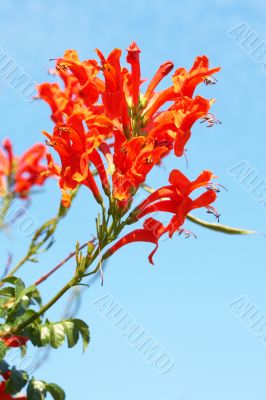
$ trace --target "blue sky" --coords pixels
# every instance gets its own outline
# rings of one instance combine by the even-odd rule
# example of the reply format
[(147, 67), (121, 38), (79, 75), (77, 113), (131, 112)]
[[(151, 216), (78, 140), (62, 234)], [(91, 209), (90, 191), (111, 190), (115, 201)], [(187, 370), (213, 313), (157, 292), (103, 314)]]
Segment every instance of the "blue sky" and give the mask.
[[(261, 235), (242, 237), (226, 236), (186, 223), (197, 235), (197, 240), (179, 238), (163, 241), (155, 258), (155, 268), (148, 264), (149, 245), (136, 244), (123, 249), (113, 257), (106, 269), (104, 288), (97, 282), (85, 293), (79, 316), (90, 324), (92, 339), (88, 351), (82, 356), (81, 345), (69, 352), (64, 348), (53, 352), (48, 360), (34, 373), (35, 377), (59, 383), (66, 389), (68, 399), (80, 400), (86, 398), (128, 400), (147, 398), (158, 400), (244, 400), (265, 398), (266, 347), (261, 339), (241, 319), (237, 318), (228, 305), (242, 296), (248, 298), (262, 315), (266, 314), (265, 280), (265, 238)], [(254, 229), (266, 233), (266, 213), (261, 203), (252, 196), (250, 187), (242, 185), (228, 173), (229, 169), (243, 161), (254, 170), (259, 181), (266, 180), (265, 145), (266, 72), (242, 47), (238, 45), (227, 32), (243, 23), (255, 31), (260, 42), (266, 41), (265, 15), (266, 5), (260, 0), (232, 2), (228, 0), (198, 1), (151, 0), (130, 2), (114, 1), (45, 1), (34, 0), (0, 1), (0, 45), (35, 81), (42, 82), (48, 79), (49, 59), (62, 55), (65, 49), (76, 48), (82, 58), (92, 58), (96, 46), (106, 53), (116, 46), (124, 50), (133, 39), (142, 49), (142, 75), (150, 78), (160, 63), (170, 59), (178, 66), (190, 67), (196, 55), (207, 54), (213, 66), (221, 65), (222, 71), (217, 75), (218, 85), (209, 87), (202, 87), (197, 91), (208, 97), (215, 97), (217, 101), (213, 109), (217, 117), (223, 124), (210, 129), (198, 123), (188, 147), (189, 168), (187, 172), (184, 160), (169, 159), (160, 173), (156, 172), (148, 182), (157, 187), (166, 181), (169, 169), (180, 168), (193, 178), (203, 169), (211, 169), (228, 190), (221, 192), (216, 206), (222, 214), (221, 223)], [(48, 107), (40, 102), (26, 103), (0, 79), (0, 138), (11, 137), (20, 153), (35, 141), (44, 141), (40, 131), (52, 129)], [(99, 313), (91, 303), (108, 294), (148, 331), (175, 359), (175, 367), (167, 374), (161, 375), (132, 348), (118, 330)], [(88, 191), (82, 191), (67, 220), (59, 227), (56, 243), (50, 253), (42, 256), (39, 264), (28, 264), (23, 271), (23, 276), (29, 283), (52, 267), (73, 249), (76, 240), (85, 241), (94, 231), (93, 218), (98, 208), (91, 202)], [(30, 211), (40, 222), (55, 214), (60, 194), (51, 182), (46, 193), (36, 195)], [(0, 256), (5, 259), (8, 250), (14, 254), (14, 261), (24, 254), (28, 240), (15, 231), (1, 238)], [(73, 266), (70, 262), (58, 273), (53, 281), (42, 286), (46, 300), (60, 288), (73, 272)], [(64, 302), (60, 302), (49, 314), (50, 320), (58, 320), (62, 314)], [(199, 217), (212, 218), (199, 212)]]

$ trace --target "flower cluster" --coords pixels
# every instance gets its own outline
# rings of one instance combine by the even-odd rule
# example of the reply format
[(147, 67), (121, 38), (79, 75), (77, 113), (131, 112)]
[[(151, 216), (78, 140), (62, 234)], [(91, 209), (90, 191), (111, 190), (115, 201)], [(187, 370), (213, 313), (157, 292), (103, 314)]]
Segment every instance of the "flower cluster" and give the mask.
[[(43, 83), (38, 87), (39, 97), (50, 105), (52, 112), (52, 119), (55, 125), (52, 133), (44, 132), (48, 143), (58, 153), (61, 163), (56, 164), (51, 154), (48, 154), (48, 174), (57, 176), (62, 193), (63, 204), (69, 207), (72, 191), (81, 185), (87, 186), (99, 203), (103, 203), (103, 192), (108, 196), (112, 207), (112, 213), (123, 217), (130, 209), (134, 196), (154, 166), (160, 165), (164, 157), (173, 151), (176, 157), (183, 157), (193, 124), (200, 119), (207, 122), (209, 127), (219, 122), (209, 111), (214, 99), (206, 99), (198, 95), (194, 96), (195, 87), (202, 83), (209, 85), (217, 81), (211, 76), (221, 68), (210, 68), (208, 58), (204, 56), (197, 57), (191, 69), (178, 68), (173, 72), (171, 86), (158, 92), (157, 86), (175, 67), (169, 60), (161, 65), (143, 93), (140, 89), (145, 80), (141, 78), (140, 59), (140, 50), (134, 41), (127, 49), (127, 61), (129, 68), (120, 66), (121, 50), (116, 48), (106, 58), (100, 50), (96, 50), (98, 59), (80, 61), (75, 50), (67, 50), (63, 57), (56, 60), (56, 68), (52, 73), (57, 74), (63, 81), (63, 88), (57, 83)], [(108, 256), (125, 244), (134, 241), (148, 241), (158, 245), (159, 238), (166, 232), (171, 237), (174, 232), (183, 232), (183, 226), (186, 216), (191, 210), (204, 207), (218, 217), (217, 211), (210, 205), (215, 201), (217, 189), (212, 182), (214, 175), (209, 171), (203, 171), (192, 183), (178, 170), (173, 170), (169, 177), (169, 185), (156, 190), (128, 216), (126, 223), (130, 224), (157, 211), (171, 213), (173, 216), (169, 224), (165, 226), (151, 217), (147, 218), (142, 229), (135, 230), (118, 241), (109, 251)], [(191, 193), (197, 188), (205, 188), (204, 193), (195, 199), (191, 199)], [(103, 191), (99, 187), (95, 174), (99, 175)]]
[(35, 144), (20, 157), (14, 156), (13, 152), (12, 145), (9, 139), (3, 140), (3, 149), (0, 148), (0, 196), (4, 196), (6, 193), (10, 193), (15, 196), (24, 199), (28, 198), (29, 193), (33, 186), (38, 185), (43, 185), (47, 177), (45, 173), (47, 170), (47, 166), (41, 162), (45, 160), (47, 150), (45, 145), (41, 144)]

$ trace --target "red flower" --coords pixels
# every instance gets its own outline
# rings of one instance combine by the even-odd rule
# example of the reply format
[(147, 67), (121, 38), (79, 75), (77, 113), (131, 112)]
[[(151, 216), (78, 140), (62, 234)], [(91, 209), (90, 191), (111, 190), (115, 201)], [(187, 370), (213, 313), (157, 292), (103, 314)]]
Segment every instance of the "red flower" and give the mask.
[(158, 242), (160, 238), (166, 231), (166, 229), (163, 224), (156, 220), (152, 218), (148, 218), (143, 225), (143, 229), (137, 229), (133, 231), (126, 235), (113, 245), (107, 252), (105, 258), (109, 257), (122, 247), (130, 243), (137, 242), (145, 242), (154, 243), (156, 246), (154, 250), (150, 254), (148, 258), (150, 263), (154, 264), (153, 260), (153, 256), (158, 248)]
[(154, 91), (155, 89), (162, 80), (165, 77), (171, 72), (174, 66), (174, 65), (171, 61), (167, 61), (160, 66), (153, 78), (152, 78), (144, 96), (147, 103), (152, 99), (150, 98), (154, 95)]
[(15, 175), (15, 192), (19, 194), (23, 198), (27, 198), (31, 188), (35, 185), (43, 185), (46, 179), (44, 173), (48, 168), (40, 163), (45, 158), (47, 150), (46, 146), (42, 144), (35, 144), (20, 157), (17, 164)]
[(138, 108), (139, 102), (139, 91), (141, 80), (140, 62), (139, 55), (141, 51), (135, 42), (131, 42), (133, 43), (127, 48), (128, 53), (127, 58), (127, 62), (131, 65), (132, 89), (132, 95), (133, 105)]
[(73, 94), (67, 90), (64, 91), (60, 89), (59, 85), (56, 83), (53, 84), (49, 83), (44, 83), (39, 85), (37, 89), (38, 89), (38, 96), (49, 104), (51, 108), (52, 114), (51, 119), (56, 123), (63, 123), (64, 119), (64, 115), (69, 115), (73, 112), (74, 104), (71, 94)]
[(60, 177), (59, 184), (64, 194), (64, 203), (67, 207), (69, 203), (70, 197), (66, 192), (76, 189), (79, 184), (82, 184), (90, 188), (97, 201), (101, 201), (101, 196), (94, 178), (88, 166), (90, 160), (90, 156), (93, 152), (96, 145), (97, 147), (97, 137), (93, 132), (89, 135), (85, 134), (82, 124), (80, 124), (78, 131), (70, 127), (55, 127), (53, 135), (43, 132), (49, 140), (49, 145), (53, 147), (58, 153), (61, 159), (62, 167), (56, 166), (49, 155), (48, 160), (49, 169), (51, 174), (55, 173)]
[(64, 55), (63, 59), (58, 59), (57, 64), (57, 68), (65, 70), (67, 68), (71, 71), (78, 81), (80, 85), (79, 95), (84, 101), (87, 107), (91, 105), (97, 101), (99, 94), (98, 86), (101, 87), (101, 84), (99, 84), (99, 80), (96, 78), (98, 74), (100, 69), (97, 62), (94, 60), (87, 60), (83, 62), (80, 62), (77, 52), (74, 50), (67, 50)]
[(155, 147), (154, 140), (140, 136), (133, 138), (127, 141), (122, 134), (116, 133), (116, 136), (114, 152), (114, 161), (115, 171), (112, 178), (113, 184), (113, 195), (117, 200), (127, 202), (145, 180), (147, 175), (152, 168), (160, 161), (162, 154), (167, 152), (167, 148), (163, 147)]
[[(108, 257), (122, 247), (127, 244), (140, 241), (149, 242), (156, 244), (156, 249), (149, 255), (149, 261), (153, 264), (152, 258), (158, 247), (158, 242), (160, 238), (164, 233), (169, 233), (170, 239), (177, 230), (179, 233), (186, 232), (182, 227), (185, 221), (187, 214), (194, 209), (205, 207), (209, 213), (213, 213), (218, 217), (218, 212), (210, 205), (216, 200), (216, 189), (211, 181), (214, 177), (210, 171), (203, 171), (193, 182), (187, 178), (178, 170), (173, 170), (170, 174), (169, 179), (170, 185), (161, 188), (155, 191), (134, 210), (127, 219), (127, 223), (130, 224), (152, 213), (165, 212), (174, 214), (167, 226), (152, 218), (148, 218), (144, 223), (143, 229), (137, 229), (124, 236), (113, 246), (106, 252), (106, 257)], [(189, 197), (192, 192), (204, 186), (207, 190), (202, 194), (193, 200)]]
[(45, 172), (47, 171), (47, 167), (41, 164), (46, 155), (46, 146), (42, 144), (35, 144), (20, 157), (14, 156), (11, 143), (7, 138), (3, 143), (3, 147), (7, 154), (0, 150), (0, 192), (10, 191), (12, 193), (16, 194), (21, 198), (27, 198), (32, 187), (36, 185), (43, 185), (46, 179)]
[(126, 101), (125, 94), (123, 90), (123, 75), (122, 70), (120, 65), (121, 49), (114, 49), (106, 60), (101, 52), (97, 49), (97, 53), (101, 61), (103, 74), (105, 79), (105, 88), (102, 94), (102, 100), (105, 107), (106, 115), (111, 118), (120, 118), (124, 126), (128, 127), (129, 122), (129, 118), (128, 114)]
[[(133, 222), (135, 218), (139, 219), (153, 212), (168, 212), (174, 214), (167, 228), (170, 236), (172, 236), (174, 232), (179, 231), (185, 221), (187, 214), (194, 209), (203, 207), (208, 209), (207, 211), (215, 214), (217, 218), (219, 217), (218, 213), (210, 204), (214, 202), (216, 198), (216, 192), (215, 188), (211, 182), (211, 179), (214, 178), (213, 174), (209, 171), (203, 171), (196, 180), (191, 181), (187, 178), (178, 170), (173, 170), (169, 177), (170, 186), (163, 187), (157, 190), (149, 196), (146, 200), (142, 202), (132, 214)], [(205, 192), (193, 200), (189, 197), (192, 192), (200, 187), (204, 187), (208, 188)]]
[(20, 347), (24, 345), (28, 342), (29, 339), (25, 337), (21, 336), (13, 336), (15, 335), (4, 338), (0, 338), (1, 341), (4, 342), (5, 345), (9, 347), (16, 348)]
[(173, 76), (173, 86), (170, 87), (157, 94), (156, 98), (151, 102), (151, 106), (147, 105), (146, 119), (150, 118), (168, 101), (175, 101), (182, 97), (188, 97), (192, 98), (195, 89), (198, 84), (203, 83), (206, 78), (219, 71), (220, 67), (209, 69), (209, 59), (205, 56), (197, 57), (192, 67), (188, 73), (184, 68), (180, 68), (176, 70)]
[(175, 93), (181, 93), (185, 96), (192, 97), (192, 96), (197, 85), (203, 82), (208, 77), (219, 71), (220, 67), (209, 69), (209, 61), (205, 55), (197, 57), (192, 67), (188, 73), (184, 68), (180, 68), (176, 70), (173, 76), (174, 89)]
[(188, 97), (180, 98), (169, 110), (158, 114), (146, 128), (149, 136), (157, 140), (157, 143), (166, 143), (170, 151), (174, 143), (174, 148), (176, 156), (182, 156), (184, 151), (185, 146), (191, 135), (190, 131), (192, 126), (196, 121), (204, 116), (209, 110), (213, 100), (207, 100), (197, 95), (193, 100)]

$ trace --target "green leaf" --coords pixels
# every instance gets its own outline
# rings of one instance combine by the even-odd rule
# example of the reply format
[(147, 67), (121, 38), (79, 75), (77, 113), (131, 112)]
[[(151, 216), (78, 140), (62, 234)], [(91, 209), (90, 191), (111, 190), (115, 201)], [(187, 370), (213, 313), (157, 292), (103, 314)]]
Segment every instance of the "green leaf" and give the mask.
[(44, 400), (46, 397), (47, 393), (50, 393), (54, 400), (65, 400), (65, 394), (63, 390), (57, 385), (53, 383), (48, 383), (32, 378), (30, 382), (29, 383), (27, 390), (27, 398), (30, 400)]
[(54, 384), (47, 384), (46, 386), (46, 390), (51, 394), (54, 400), (64, 400), (65, 398), (65, 393), (58, 385)]
[(90, 334), (88, 325), (83, 321), (79, 319), (74, 319), (75, 327), (79, 332), (82, 338), (83, 342), (83, 349), (84, 353), (86, 349), (87, 348), (90, 341)]
[(20, 316), (16, 319), (14, 320), (14, 324), (17, 325), (22, 323), (30, 318), (37, 313), (35, 312), (37, 311), (31, 310), (33, 309), (29, 309), (25, 311), (22, 316)]
[(3, 341), (0, 341), (0, 360), (2, 361), (6, 355), (6, 354), (9, 349), (4, 343)]
[(17, 280), (20, 279), (14, 276), (10, 276), (12, 277), (9, 277), (2, 279), (2, 282), (7, 283), (12, 283), (10, 284), (15, 285)]
[(15, 296), (17, 300), (23, 292), (25, 288), (25, 286), (21, 279), (17, 279), (15, 283)]
[(12, 394), (13, 395), (19, 393), (24, 386), (25, 386), (28, 381), (28, 375), (26, 371), (23, 371), (17, 370), (14, 366), (11, 370), (11, 374), (9, 378), (6, 383), (6, 390), (7, 392)]
[(19, 303), (26, 295), (29, 299), (33, 297), (35, 292), (36, 292), (36, 288), (35, 285), (31, 285), (18, 293), (16, 291), (16, 303)]
[(71, 348), (75, 346), (81, 336), (83, 343), (83, 352), (87, 347), (90, 340), (89, 328), (86, 323), (79, 319), (69, 319), (60, 322), (52, 323), (49, 321), (42, 325), (35, 324), (30, 326), (25, 332), (25, 335), (28, 336), (33, 344), (38, 347), (42, 347), (50, 345), (54, 348), (58, 348), (67, 340), (68, 347)]
[(79, 339), (79, 333), (77, 329), (75, 329), (74, 322), (70, 320), (64, 322), (64, 327), (67, 338), (68, 343), (68, 347), (71, 348), (75, 346)]
[(40, 343), (43, 345), (41, 346), (45, 346), (49, 344), (50, 344), (50, 330), (49, 326), (46, 325), (42, 327), (43, 328), (39, 330), (40, 334)]
[(0, 290), (0, 296), (5, 297), (9, 297), (14, 298), (15, 296), (15, 289), (12, 287), (6, 287)]
[(28, 399), (33, 400), (44, 400), (46, 397), (46, 392), (47, 394), (46, 387), (46, 383), (42, 381), (36, 380), (33, 378), (32, 378), (29, 383), (27, 389), (27, 395)]
[(64, 343), (65, 339), (65, 331), (63, 323), (56, 323), (54, 324), (50, 324), (50, 344), (54, 349), (58, 348)]
[(1, 374), (7, 372), (9, 369), (9, 365), (6, 361), (2, 360), (1, 362), (0, 360), (0, 372)]

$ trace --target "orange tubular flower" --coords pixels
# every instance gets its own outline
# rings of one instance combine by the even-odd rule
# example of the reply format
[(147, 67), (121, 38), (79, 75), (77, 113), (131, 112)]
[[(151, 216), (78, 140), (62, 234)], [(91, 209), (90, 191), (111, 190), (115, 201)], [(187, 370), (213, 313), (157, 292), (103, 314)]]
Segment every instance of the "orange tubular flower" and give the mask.
[(74, 103), (71, 99), (71, 92), (61, 90), (57, 83), (53, 84), (45, 83), (38, 86), (39, 99), (40, 98), (45, 101), (51, 106), (52, 115), (51, 117), (54, 123), (63, 123), (64, 119), (64, 115), (68, 115), (72, 113), (74, 105)]
[(175, 101), (182, 97), (192, 97), (196, 87), (199, 84), (206, 81), (207, 78), (220, 70), (220, 67), (209, 69), (209, 59), (205, 56), (197, 57), (192, 67), (188, 73), (184, 68), (180, 68), (176, 70), (173, 76), (173, 86), (169, 87), (158, 94), (159, 95), (154, 96), (155, 98), (150, 107), (148, 103), (147, 107), (146, 118), (150, 118), (168, 101)]
[(47, 170), (47, 167), (39, 163), (45, 158), (47, 150), (45, 145), (41, 144), (36, 144), (28, 150), (19, 158), (15, 174), (15, 192), (19, 194), (21, 198), (27, 198), (30, 190), (32, 186), (36, 185), (40, 186), (44, 184), (46, 177), (44, 174)]
[(209, 59), (205, 56), (197, 57), (192, 67), (188, 73), (184, 68), (180, 68), (176, 70), (173, 76), (174, 89), (175, 93), (181, 93), (185, 96), (192, 97), (195, 90), (196, 86), (204, 81), (206, 82), (207, 78), (220, 70), (220, 66), (209, 70)]
[(148, 258), (150, 263), (154, 265), (153, 257), (158, 248), (158, 242), (160, 238), (166, 231), (166, 229), (163, 224), (156, 220), (152, 218), (148, 218), (144, 223), (142, 229), (137, 229), (133, 231), (126, 235), (122, 238), (114, 245), (109, 249), (105, 256), (105, 258), (109, 257), (122, 247), (130, 243), (139, 242), (145, 242), (154, 243), (156, 246), (154, 250), (150, 254)]
[[(212, 213), (219, 219), (218, 211), (210, 205), (215, 201), (217, 189), (211, 181), (214, 177), (210, 171), (203, 171), (193, 182), (187, 178), (178, 170), (174, 170), (170, 173), (169, 180), (170, 185), (161, 188), (155, 191), (134, 210), (127, 219), (127, 223), (130, 224), (152, 213), (165, 212), (174, 214), (167, 226), (165, 226), (160, 222), (152, 218), (148, 218), (144, 223), (143, 229), (137, 229), (124, 236), (108, 250), (105, 257), (108, 257), (125, 245), (134, 242), (150, 242), (156, 244), (156, 247), (149, 257), (149, 261), (153, 264), (153, 256), (158, 247), (158, 242), (160, 238), (164, 233), (168, 233), (171, 238), (175, 232), (183, 233), (187, 236), (191, 233), (182, 228), (188, 213), (194, 209), (201, 208), (206, 208), (208, 213)], [(189, 197), (192, 192), (204, 186), (207, 190), (202, 194), (193, 200)]]
[(160, 161), (162, 154), (167, 152), (167, 148), (163, 147), (155, 147), (153, 139), (148, 139), (144, 137), (140, 137), (132, 138), (129, 142), (122, 138), (122, 141), (118, 139), (115, 142), (115, 152), (114, 159), (115, 171), (113, 175), (113, 194), (116, 199), (120, 201), (126, 201), (131, 198), (131, 194), (134, 193), (145, 180), (147, 175), (154, 165)]
[(58, 153), (61, 160), (62, 168), (55, 166), (49, 155), (49, 167), (51, 174), (56, 173), (60, 178), (59, 184), (64, 194), (64, 204), (69, 205), (70, 196), (67, 195), (67, 191), (72, 191), (80, 184), (87, 186), (92, 192), (97, 201), (101, 202), (101, 195), (94, 178), (88, 166), (94, 150), (98, 145), (99, 137), (98, 133), (93, 131), (88, 134), (85, 133), (82, 123), (75, 124), (75, 129), (70, 126), (68, 127), (56, 126), (52, 135), (50, 135), (46, 132), (43, 133), (49, 139), (49, 145), (53, 147)]
[[(170, 236), (172, 236), (174, 232), (179, 231), (183, 224), (188, 213), (194, 209), (205, 207), (209, 213), (213, 213), (219, 219), (219, 215), (217, 212), (210, 204), (214, 202), (216, 198), (216, 192), (218, 190), (211, 181), (215, 176), (209, 171), (203, 171), (196, 180), (191, 181), (183, 175), (181, 171), (177, 170), (173, 170), (170, 174), (169, 179), (170, 186), (163, 187), (157, 190), (148, 197), (145, 201), (141, 203), (133, 213), (133, 220), (135, 218), (139, 219), (153, 212), (166, 212), (173, 213), (174, 215), (167, 228)], [(189, 197), (192, 192), (200, 187), (204, 187), (208, 190), (194, 200)]]
[(14, 156), (11, 143), (7, 138), (3, 143), (3, 147), (7, 154), (0, 150), (0, 193), (3, 193), (9, 190), (10, 192), (15, 194), (24, 199), (28, 197), (29, 193), (33, 186), (38, 185), (43, 185), (47, 177), (45, 175), (48, 168), (40, 163), (44, 160), (46, 155), (46, 146), (42, 144), (35, 144), (20, 157)]
[(121, 49), (114, 49), (106, 60), (101, 52), (97, 49), (96, 51), (101, 61), (103, 74), (105, 79), (105, 88), (102, 94), (102, 100), (106, 111), (106, 115), (111, 118), (119, 118), (123, 124), (124, 127), (128, 127), (129, 120), (126, 101), (125, 94), (123, 90), (123, 75), (122, 70), (120, 65)]
[(99, 93), (98, 88), (99, 81), (96, 78), (99, 71), (100, 70), (97, 61), (93, 60), (88, 60), (80, 63), (76, 50), (69, 50), (65, 52), (63, 59), (58, 59), (57, 69), (64, 69), (68, 68), (76, 78), (80, 85), (79, 95), (84, 101), (87, 107), (93, 104), (98, 100)]

